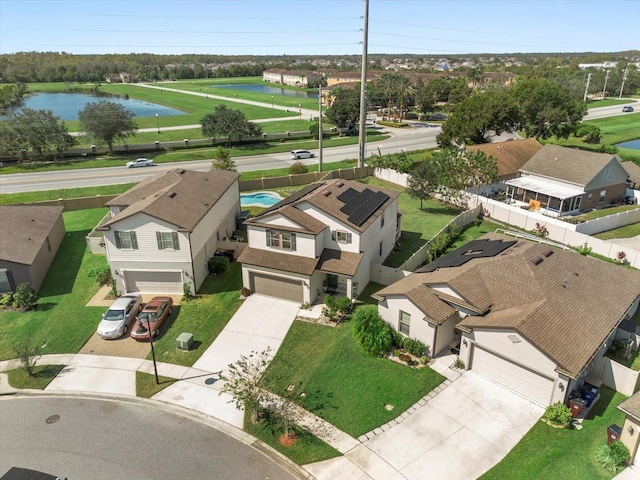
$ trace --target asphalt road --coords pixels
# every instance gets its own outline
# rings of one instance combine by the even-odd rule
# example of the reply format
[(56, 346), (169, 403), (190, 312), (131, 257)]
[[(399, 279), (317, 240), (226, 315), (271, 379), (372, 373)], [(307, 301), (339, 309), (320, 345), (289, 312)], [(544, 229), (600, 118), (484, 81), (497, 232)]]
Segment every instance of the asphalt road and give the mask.
[[(0, 175), (0, 193), (6, 194), (11, 193), (119, 184), (140, 181), (151, 175), (178, 167), (201, 171), (210, 170), (211, 160), (173, 163), (164, 163), (153, 167), (128, 169), (124, 167), (115, 167), (58, 171), (5, 175)], [(391, 138), (379, 142), (367, 143), (367, 156), (377, 153), (379, 148), (382, 154), (394, 153), (413, 150), (432, 148), (436, 146), (435, 138), (440, 131), (440, 128), (419, 128), (415, 129), (398, 129)], [(289, 167), (294, 161), (289, 153), (233, 157), (239, 172)], [(323, 162), (335, 162), (340, 160), (358, 158), (358, 145), (328, 148), (332, 140), (325, 140), (323, 146)], [(318, 158), (302, 160), (308, 164), (318, 164)], [(317, 149), (313, 152), (318, 155)]]
[[(251, 447), (213, 428), (179, 415), (159, 410), (152, 406), (101, 400), (48, 397), (21, 398), (4, 396), (0, 401), (0, 475), (15, 466), (37, 470), (71, 480), (133, 480), (214, 479), (289, 480), (295, 478), (270, 459)], [(47, 418), (57, 414), (60, 420), (48, 424)]]
[(640, 111), (640, 101), (632, 100), (629, 99), (629, 102), (626, 104), (612, 106), (591, 108), (582, 120), (593, 120), (595, 119), (628, 114), (623, 112), (622, 113), (622, 108), (627, 105), (632, 106), (636, 112)]

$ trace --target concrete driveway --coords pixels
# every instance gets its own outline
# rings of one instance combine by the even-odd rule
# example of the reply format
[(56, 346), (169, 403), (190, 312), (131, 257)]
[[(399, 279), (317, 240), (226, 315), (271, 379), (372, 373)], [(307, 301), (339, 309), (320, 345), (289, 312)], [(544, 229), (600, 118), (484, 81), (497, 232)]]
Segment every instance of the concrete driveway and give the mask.
[(472, 372), (468, 371), (398, 424), (377, 434), (346, 452), (344, 456), (304, 466), (317, 480), (331, 480), (338, 478), (365, 480), (422, 480), (427, 479), (450, 480), (467, 480), (477, 478), (496, 464), (509, 452), (541, 417), (545, 409)]

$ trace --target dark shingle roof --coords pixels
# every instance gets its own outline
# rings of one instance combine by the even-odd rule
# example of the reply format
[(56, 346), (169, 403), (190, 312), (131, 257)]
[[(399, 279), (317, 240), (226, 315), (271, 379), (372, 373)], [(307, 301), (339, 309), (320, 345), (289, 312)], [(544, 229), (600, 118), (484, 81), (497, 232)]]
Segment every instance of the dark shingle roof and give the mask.
[(106, 206), (116, 206), (125, 207), (121, 212), (102, 225), (101, 229), (105, 229), (123, 219), (139, 213), (143, 213), (176, 226), (182, 230), (191, 231), (202, 219), (230, 187), (239, 179), (239, 173), (220, 170), (211, 170), (207, 172), (202, 172), (180, 169), (175, 169), (162, 174), (155, 175), (142, 182), (123, 194), (108, 202)]
[(308, 275), (310, 276), (314, 271), (318, 262), (318, 258), (312, 258), (266, 250), (258, 249), (250, 247), (246, 247), (237, 259), (240, 263), (293, 273)]
[(27, 265), (31, 265), (46, 239), (62, 212), (64, 207), (54, 206), (39, 206), (18, 205), (14, 206), (0, 206), (0, 260)]
[[(570, 252), (551, 249), (547, 246), (519, 240), (516, 244), (494, 257), (474, 259), (458, 267), (443, 267), (431, 272), (413, 274), (378, 292), (375, 297), (383, 298), (387, 295), (407, 295), (428, 317), (438, 323), (448, 312), (448, 308), (433, 304), (434, 296), (449, 306), (457, 302), (446, 298), (429, 286), (446, 285), (479, 312), (486, 310), (485, 314), (468, 316), (458, 324), (467, 331), (476, 328), (513, 328), (557, 362), (559, 369), (573, 378), (577, 377), (640, 294), (640, 272)], [(488, 234), (481, 238), (508, 240), (500, 235)], [(418, 295), (429, 300), (416, 301)], [(543, 259), (534, 264), (531, 259)]]
[(610, 154), (592, 152), (553, 145), (544, 145), (542, 149), (535, 153), (527, 163), (522, 166), (521, 171), (527, 172), (542, 176), (561, 180), (583, 186), (588, 184), (611, 160), (614, 156)]
[(350, 276), (354, 276), (361, 261), (364, 255), (363, 253), (346, 252), (332, 249), (324, 249), (320, 257), (318, 264), (316, 268), (324, 272), (336, 274), (340, 274)]

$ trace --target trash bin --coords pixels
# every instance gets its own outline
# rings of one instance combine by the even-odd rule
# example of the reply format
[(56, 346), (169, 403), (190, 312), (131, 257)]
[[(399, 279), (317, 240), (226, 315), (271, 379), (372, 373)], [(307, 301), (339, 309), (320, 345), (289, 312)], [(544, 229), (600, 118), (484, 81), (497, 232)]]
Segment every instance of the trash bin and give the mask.
[(573, 418), (577, 418), (582, 411), (586, 406), (586, 400), (582, 398), (575, 398), (570, 400), (569, 404)]
[(599, 389), (588, 383), (584, 383), (581, 393), (581, 397), (586, 401), (586, 407), (589, 408), (597, 397), (599, 393)]
[(607, 428), (607, 443), (610, 444), (620, 439), (621, 434), (622, 430), (620, 426), (613, 424)]

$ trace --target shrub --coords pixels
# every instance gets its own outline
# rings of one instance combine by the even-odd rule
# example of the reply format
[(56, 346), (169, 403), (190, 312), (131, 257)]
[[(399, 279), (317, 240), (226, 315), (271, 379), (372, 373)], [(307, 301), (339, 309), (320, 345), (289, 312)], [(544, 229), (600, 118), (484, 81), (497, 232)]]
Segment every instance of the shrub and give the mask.
[(329, 294), (324, 297), (324, 302), (325, 306), (322, 313), (330, 319), (334, 319), (340, 315), (348, 313), (350, 310), (352, 305), (351, 300), (347, 297), (342, 297), (340, 300), (336, 299), (334, 295)]
[(392, 339), (392, 345), (397, 348), (403, 348), (403, 342), (405, 337), (400, 333), (397, 331), (393, 329), (391, 329)]
[(183, 295), (182, 300), (184, 301), (188, 301), (192, 299), (191, 287), (190, 283), (186, 282), (184, 283), (183, 284)]
[(545, 225), (540, 223), (536, 222), (536, 225), (534, 229), (533, 228), (533, 233), (540, 237), (545, 238), (549, 236), (549, 232)]
[(422, 342), (416, 339), (413, 339), (408, 337), (404, 337), (403, 344), (403, 348), (413, 355), (413, 356), (420, 357), (428, 355), (429, 351), (429, 347)]
[(379, 316), (376, 305), (367, 305), (357, 309), (353, 316), (353, 320), (352, 334), (356, 340), (366, 352), (372, 355), (382, 356), (392, 348), (392, 328)]
[(95, 277), (98, 284), (102, 286), (105, 285), (110, 285), (112, 281), (112, 277), (111, 272), (109, 265), (104, 265), (93, 269), (88, 272), (88, 276)]
[(27, 337), (20, 341), (16, 342), (13, 346), (13, 350), (20, 362), (20, 368), (24, 370), (29, 377), (33, 377), (33, 371), (40, 356), (38, 354), (38, 347), (34, 345), (31, 333)]
[(603, 445), (597, 450), (595, 458), (605, 469), (613, 473), (616, 473), (624, 467), (625, 467), (630, 454), (628, 449), (621, 441), (617, 440), (609, 445)]
[(575, 135), (582, 138), (585, 143), (596, 144), (600, 142), (601, 136), (601, 132), (600, 128), (594, 125), (590, 124), (584, 124), (578, 129)]
[(225, 272), (227, 268), (230, 261), (227, 257), (223, 256), (215, 256), (208, 260), (208, 269), (210, 274), (215, 275), (220, 274)]
[(235, 161), (231, 158), (229, 150), (219, 145), (214, 154), (214, 159), (212, 163), (212, 169), (232, 171), (236, 171)]
[(577, 247), (576, 248), (577, 252), (582, 255), (585, 256), (589, 255), (592, 251), (592, 248), (587, 245), (587, 243), (586, 243), (581, 246)]
[(36, 306), (38, 300), (38, 296), (35, 290), (29, 283), (24, 282), (19, 284), (13, 296), (13, 306), (19, 309), (26, 310), (30, 309)]
[(543, 417), (552, 424), (561, 426), (566, 428), (571, 425), (573, 419), (572, 415), (571, 410), (568, 406), (558, 401), (553, 404), (548, 406)]
[(13, 301), (13, 294), (9, 293), (7, 293), (0, 296), (0, 305), (4, 306), (5, 305), (11, 305)]
[(241, 296), (245, 298), (251, 295), (251, 291), (246, 287), (242, 287), (241, 292)]
[(300, 161), (295, 161), (289, 168), (288, 173), (291, 174), (301, 174), (308, 173), (309, 169), (309, 167), (302, 162)]

